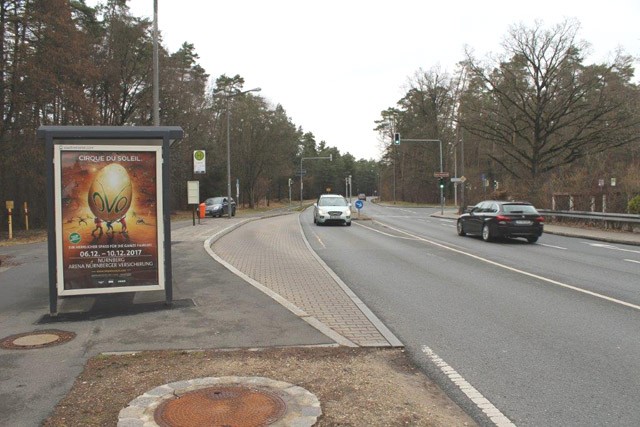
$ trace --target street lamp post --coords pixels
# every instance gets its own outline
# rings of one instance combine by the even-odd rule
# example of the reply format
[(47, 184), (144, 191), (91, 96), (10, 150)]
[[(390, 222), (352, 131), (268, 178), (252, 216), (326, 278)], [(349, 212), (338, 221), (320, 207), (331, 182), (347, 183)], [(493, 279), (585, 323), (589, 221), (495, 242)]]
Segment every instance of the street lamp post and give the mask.
[(232, 216), (231, 201), (232, 200), (231, 193), (231, 166), (230, 143), (230, 99), (237, 96), (251, 92), (260, 92), (261, 88), (256, 88), (244, 91), (237, 91), (233, 93), (227, 93), (223, 96), (226, 98), (227, 103), (226, 107), (227, 111), (227, 155), (227, 191), (228, 201), (227, 199), (228, 207), (228, 217), (230, 220)]
[(160, 126), (159, 113), (159, 77), (158, 32), (158, 0), (154, 0), (153, 9), (154, 7), (153, 28), (153, 122), (154, 126)]
[(328, 155), (330, 156), (310, 157), (301, 157), (300, 162), (300, 207), (302, 207), (303, 199), (303, 160), (320, 159), (328, 159), (332, 162), (332, 154)]

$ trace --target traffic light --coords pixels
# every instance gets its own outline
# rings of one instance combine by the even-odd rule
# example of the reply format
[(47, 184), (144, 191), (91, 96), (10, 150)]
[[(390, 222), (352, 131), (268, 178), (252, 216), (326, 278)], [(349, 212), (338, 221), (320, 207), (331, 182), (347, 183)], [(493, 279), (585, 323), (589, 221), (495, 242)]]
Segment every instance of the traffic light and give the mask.
[(439, 178), (439, 187), (440, 189), (444, 189), (445, 183), (445, 178), (441, 178), (443, 177)]
[(396, 145), (400, 145), (400, 133), (395, 133), (394, 136), (394, 144)]

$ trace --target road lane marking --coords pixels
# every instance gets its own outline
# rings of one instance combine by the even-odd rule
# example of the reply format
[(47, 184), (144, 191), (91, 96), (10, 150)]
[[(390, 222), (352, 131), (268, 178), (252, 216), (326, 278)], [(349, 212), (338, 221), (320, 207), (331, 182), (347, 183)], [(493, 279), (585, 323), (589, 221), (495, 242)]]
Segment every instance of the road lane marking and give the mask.
[(419, 240), (415, 237), (407, 237), (395, 235), (379, 230), (364, 225), (356, 222), (352, 222), (352, 224), (368, 229), (375, 232), (389, 237), (406, 240)]
[(324, 249), (326, 249), (326, 247), (322, 240), (321, 239), (318, 234), (313, 231), (311, 231), (314, 236), (319, 243), (323, 248)]
[[(422, 241), (449, 251), (455, 252), (498, 267), (542, 281), (561, 287), (585, 294), (624, 306), (640, 311), (640, 306), (624, 301), (591, 291), (561, 282), (532, 273), (512, 267), (464, 251), (444, 244), (415, 235), (380, 222), (381, 221), (375, 221), (387, 228), (414, 238), (414, 239)], [(370, 227), (358, 224), (373, 231), (379, 231)], [(389, 234), (389, 236), (396, 237)]]
[(640, 261), (628, 259), (624, 259), (624, 261), (635, 263), (636, 263), (640, 264)]
[(640, 254), (640, 251), (636, 250), (626, 249), (617, 247), (617, 246), (606, 244), (583, 242), (591, 246), (601, 248), (615, 250), (626, 252), (636, 253)]
[(544, 244), (540, 243), (539, 245), (547, 247), (552, 248), (563, 250), (567, 250), (567, 248), (557, 246), (546, 244)]
[(469, 383), (453, 368), (442, 359), (431, 349), (427, 346), (422, 346), (422, 352), (468, 397), (482, 412), (486, 414), (495, 425), (500, 427), (515, 426), (515, 424), (510, 420), (476, 389)]

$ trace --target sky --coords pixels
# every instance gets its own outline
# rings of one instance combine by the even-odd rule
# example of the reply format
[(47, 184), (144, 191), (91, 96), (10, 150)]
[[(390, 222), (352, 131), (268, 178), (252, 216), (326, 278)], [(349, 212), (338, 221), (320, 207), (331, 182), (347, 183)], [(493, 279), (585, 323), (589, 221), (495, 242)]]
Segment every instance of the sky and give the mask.
[[(329, 146), (337, 147), (341, 154), (350, 153), (357, 159), (379, 159), (383, 145), (374, 129), (382, 111), (395, 106), (407, 91), (409, 80), (420, 70), (428, 71), (437, 67), (442, 72), (453, 73), (458, 62), (464, 59), (465, 47), (471, 49), (477, 58), (502, 52), (501, 43), (512, 26), (522, 24), (531, 28), (537, 20), (549, 28), (570, 18), (580, 22), (579, 39), (589, 42), (591, 49), (586, 64), (611, 61), (617, 49), (622, 48), (626, 54), (640, 57), (640, 0), (610, 0), (604, 3), (567, 0), (538, 0), (534, 2), (513, 0), (460, 0), (456, 1), (390, 0), (242, 0), (224, 1), (202, 0), (158, 0), (158, 24), (163, 46), (172, 54), (185, 42), (194, 44), (201, 65), (210, 76), (212, 84), (222, 73), (228, 76), (241, 75), (245, 80), (244, 90), (261, 87), (260, 95), (273, 105), (281, 104), (294, 124)], [(153, 0), (130, 0), (128, 4), (133, 16), (153, 18)], [(87, 0), (86, 4), (95, 5), (99, 0)], [(640, 62), (636, 62), (636, 74), (640, 74)], [(181, 125), (177, 123), (161, 123), (165, 125)]]

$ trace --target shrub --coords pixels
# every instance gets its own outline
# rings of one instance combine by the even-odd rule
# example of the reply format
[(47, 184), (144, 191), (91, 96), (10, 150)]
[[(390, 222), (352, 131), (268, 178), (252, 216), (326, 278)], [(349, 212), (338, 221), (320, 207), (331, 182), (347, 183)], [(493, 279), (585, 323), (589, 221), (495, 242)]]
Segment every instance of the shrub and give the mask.
[(640, 195), (638, 195), (631, 199), (628, 204), (628, 212), (631, 214), (640, 214)]

